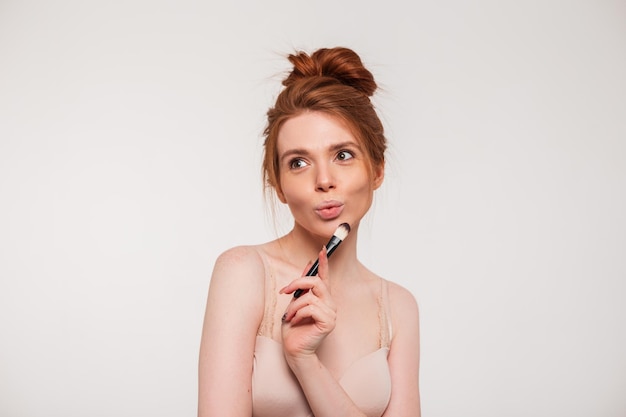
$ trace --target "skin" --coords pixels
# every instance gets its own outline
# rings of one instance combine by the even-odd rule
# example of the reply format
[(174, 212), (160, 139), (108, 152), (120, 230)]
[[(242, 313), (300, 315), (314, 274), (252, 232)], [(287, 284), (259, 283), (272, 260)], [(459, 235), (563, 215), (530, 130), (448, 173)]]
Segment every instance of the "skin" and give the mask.
[[(378, 349), (379, 330), (377, 297), (381, 278), (370, 271), (357, 259), (357, 238), (360, 221), (370, 208), (374, 191), (383, 183), (384, 167), (376, 167), (372, 175), (369, 160), (351, 131), (340, 121), (322, 113), (306, 112), (286, 121), (279, 132), (278, 145), (280, 172), (278, 198), (289, 207), (294, 218), (294, 227), (287, 235), (262, 245), (231, 248), (218, 257), (211, 279), (200, 352), (199, 377), (199, 417), (217, 416), (250, 417), (252, 412), (251, 379), (253, 356), (257, 333), (264, 311), (264, 285), (265, 267), (261, 254), (270, 260), (277, 270), (276, 282), (280, 289), (277, 298), (275, 339), (282, 344), (286, 361), (298, 380), (316, 417), (364, 416), (337, 382), (349, 364)], [(418, 375), (419, 367), (419, 329), (418, 308), (413, 296), (404, 287), (388, 282), (393, 334), (388, 360), (394, 390), (384, 417), (420, 416)], [(329, 263), (323, 246), (342, 222), (350, 223), (351, 231)], [(302, 277), (317, 256), (321, 260), (317, 277)], [(291, 294), (298, 288), (309, 290), (296, 300)]]

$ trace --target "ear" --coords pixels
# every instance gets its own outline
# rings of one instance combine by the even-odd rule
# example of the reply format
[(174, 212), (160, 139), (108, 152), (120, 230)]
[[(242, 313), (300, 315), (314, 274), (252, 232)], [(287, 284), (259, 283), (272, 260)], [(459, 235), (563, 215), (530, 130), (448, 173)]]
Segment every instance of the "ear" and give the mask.
[(377, 166), (374, 170), (373, 185), (373, 189), (375, 190), (379, 188), (382, 184), (384, 179), (385, 164), (384, 162)]

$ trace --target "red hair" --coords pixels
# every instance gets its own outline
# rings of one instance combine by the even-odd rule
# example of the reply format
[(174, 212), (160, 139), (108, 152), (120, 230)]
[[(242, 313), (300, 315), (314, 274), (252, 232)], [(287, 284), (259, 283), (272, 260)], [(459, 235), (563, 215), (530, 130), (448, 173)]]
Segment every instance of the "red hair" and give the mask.
[(369, 160), (372, 174), (376, 169), (384, 166), (387, 143), (382, 123), (379, 118), (370, 99), (377, 87), (372, 74), (364, 66), (359, 56), (353, 50), (343, 47), (317, 49), (311, 56), (304, 52), (289, 55), (288, 59), (293, 65), (293, 69), (282, 83), (285, 87), (279, 95), (274, 106), (267, 111), (267, 125), (264, 131), (263, 179), (265, 186), (280, 190), (277, 144), (278, 132), (285, 121), (304, 112), (310, 111), (321, 112), (345, 122), (365, 150)]

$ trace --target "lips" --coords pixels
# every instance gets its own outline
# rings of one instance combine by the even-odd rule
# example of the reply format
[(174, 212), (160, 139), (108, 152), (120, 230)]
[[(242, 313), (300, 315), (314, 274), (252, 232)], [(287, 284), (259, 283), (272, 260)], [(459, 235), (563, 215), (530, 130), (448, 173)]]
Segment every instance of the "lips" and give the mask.
[(315, 207), (315, 211), (317, 215), (321, 218), (325, 220), (329, 220), (337, 218), (342, 212), (344, 207), (343, 203), (333, 200), (331, 201), (326, 201), (322, 203)]

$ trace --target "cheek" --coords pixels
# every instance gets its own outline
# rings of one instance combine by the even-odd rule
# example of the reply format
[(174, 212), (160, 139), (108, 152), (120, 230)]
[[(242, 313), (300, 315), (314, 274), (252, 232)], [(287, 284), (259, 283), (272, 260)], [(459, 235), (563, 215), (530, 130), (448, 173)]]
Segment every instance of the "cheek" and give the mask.
[(367, 175), (361, 175), (352, 182), (353, 186), (351, 189), (351, 197), (354, 199), (359, 201), (361, 206), (365, 206), (366, 210), (371, 205), (373, 198), (373, 190), (371, 181)]
[(367, 172), (360, 172), (354, 174), (351, 182), (355, 191), (361, 192), (366, 193), (364, 192), (371, 193), (373, 190), (373, 186), (372, 181), (370, 177)]
[(296, 206), (306, 201), (306, 197), (304, 192), (302, 186), (297, 183), (281, 178), (280, 183), (282, 192), (281, 193), (281, 201), (291, 206), (293, 205)]

